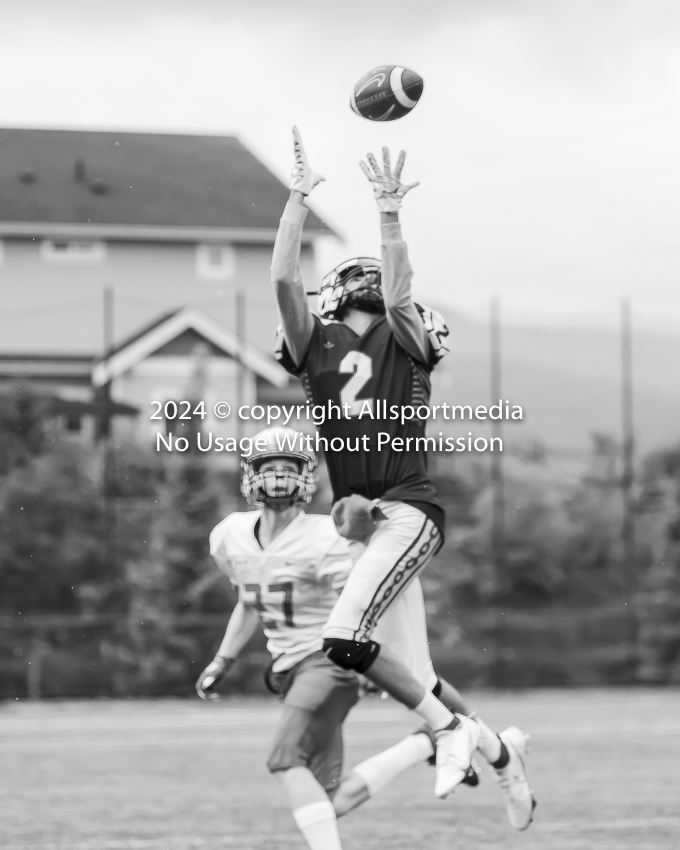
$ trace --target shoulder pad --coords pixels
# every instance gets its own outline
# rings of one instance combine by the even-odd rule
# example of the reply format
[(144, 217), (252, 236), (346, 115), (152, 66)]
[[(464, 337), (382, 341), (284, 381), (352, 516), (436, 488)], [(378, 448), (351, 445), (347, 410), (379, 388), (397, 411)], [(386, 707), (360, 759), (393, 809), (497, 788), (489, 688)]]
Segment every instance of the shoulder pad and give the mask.
[(436, 365), (450, 350), (448, 338), (450, 333), (445, 321), (441, 314), (437, 311), (426, 306), (415, 303), (420, 314), (429, 340), (431, 345), (431, 366)]
[(315, 514), (305, 513), (303, 522), (310, 533), (319, 537), (323, 537), (336, 534), (335, 525), (330, 515), (324, 514)]
[(253, 522), (252, 516), (257, 511), (235, 511), (229, 514), (214, 527), (210, 535), (211, 541), (220, 539), (230, 532), (237, 530), (247, 529), (249, 524)]

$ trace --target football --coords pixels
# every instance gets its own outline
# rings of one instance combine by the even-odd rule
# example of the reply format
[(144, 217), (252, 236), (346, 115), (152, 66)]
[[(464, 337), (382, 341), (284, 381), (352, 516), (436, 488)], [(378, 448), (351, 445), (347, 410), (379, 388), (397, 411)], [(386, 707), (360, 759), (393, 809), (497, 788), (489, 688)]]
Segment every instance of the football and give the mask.
[(374, 68), (364, 74), (356, 84), (349, 104), (355, 113), (369, 120), (376, 121), (390, 121), (404, 117), (416, 106), (422, 94), (424, 84), (422, 78), (413, 71), (401, 66), (393, 65), (382, 65)]

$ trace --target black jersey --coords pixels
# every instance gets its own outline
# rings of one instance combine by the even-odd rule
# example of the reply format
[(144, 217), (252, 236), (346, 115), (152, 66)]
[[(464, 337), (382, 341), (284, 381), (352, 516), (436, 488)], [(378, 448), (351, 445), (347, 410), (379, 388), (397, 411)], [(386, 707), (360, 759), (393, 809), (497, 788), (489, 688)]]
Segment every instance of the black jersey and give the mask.
[[(427, 365), (416, 360), (398, 344), (385, 316), (377, 317), (363, 335), (359, 336), (342, 322), (322, 319), (315, 315), (312, 336), (302, 365), (296, 366), (280, 333), (276, 356), (287, 370), (300, 378), (310, 405), (336, 405), (350, 417), (334, 415), (318, 427), (319, 435), (327, 439), (342, 438), (343, 451), (327, 451), (325, 457), (335, 500), (356, 493), (371, 499), (399, 500), (413, 505), (426, 513), (441, 530), (444, 517), (443, 508), (427, 471), (427, 458), (423, 440), (411, 442), (408, 450), (399, 451), (390, 448), (392, 438), (424, 438), (426, 422), (416, 419), (402, 425), (400, 418), (389, 418), (390, 407), (429, 405), (431, 390), (430, 373), (437, 359), (435, 353)], [(348, 450), (364, 436), (361, 451)], [(382, 449), (378, 449), (378, 434), (382, 434)]]

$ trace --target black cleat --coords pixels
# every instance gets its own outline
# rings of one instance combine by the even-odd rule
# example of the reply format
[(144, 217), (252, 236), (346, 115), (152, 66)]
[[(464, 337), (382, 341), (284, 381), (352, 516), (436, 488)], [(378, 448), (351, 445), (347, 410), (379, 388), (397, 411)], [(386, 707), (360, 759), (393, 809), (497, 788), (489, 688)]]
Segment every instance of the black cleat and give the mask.
[(480, 774), (478, 771), (478, 767), (474, 761), (473, 762), (468, 770), (464, 779), (463, 779), (461, 784), (467, 785), (471, 787), (477, 787), (480, 783)]
[[(480, 784), (481, 778), (479, 767), (474, 759), (461, 783), (474, 788)], [(425, 724), (416, 731), (428, 735), (434, 748), (436, 745), (434, 734), (428, 725)], [(431, 766), (436, 766), (436, 754), (434, 754), (427, 759), (427, 763)]]

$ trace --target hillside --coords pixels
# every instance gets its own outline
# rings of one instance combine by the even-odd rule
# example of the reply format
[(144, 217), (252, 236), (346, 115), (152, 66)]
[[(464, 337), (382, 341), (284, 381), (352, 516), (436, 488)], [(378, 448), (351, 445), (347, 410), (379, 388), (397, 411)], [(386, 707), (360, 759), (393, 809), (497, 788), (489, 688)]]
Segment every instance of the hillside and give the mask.
[[(568, 450), (585, 450), (592, 432), (606, 433), (618, 438), (621, 432), (621, 382), (620, 337), (615, 331), (568, 328), (545, 328), (510, 326), (502, 329), (502, 396), (513, 404), (522, 405), (525, 417), (523, 423), (510, 423), (504, 428), (507, 442), (529, 443), (537, 438), (552, 447)], [(633, 339), (633, 387), (637, 444), (642, 452), (680, 441), (680, 381), (676, 373), (680, 360), (680, 330), (677, 336), (636, 333)], [(490, 404), (490, 385), (489, 328), (445, 311), (451, 331), (451, 353), (438, 368), (434, 388), (434, 403)], [(462, 428), (458, 423), (437, 423), (436, 430), (483, 433), (484, 427), (475, 422), (474, 428)]]

